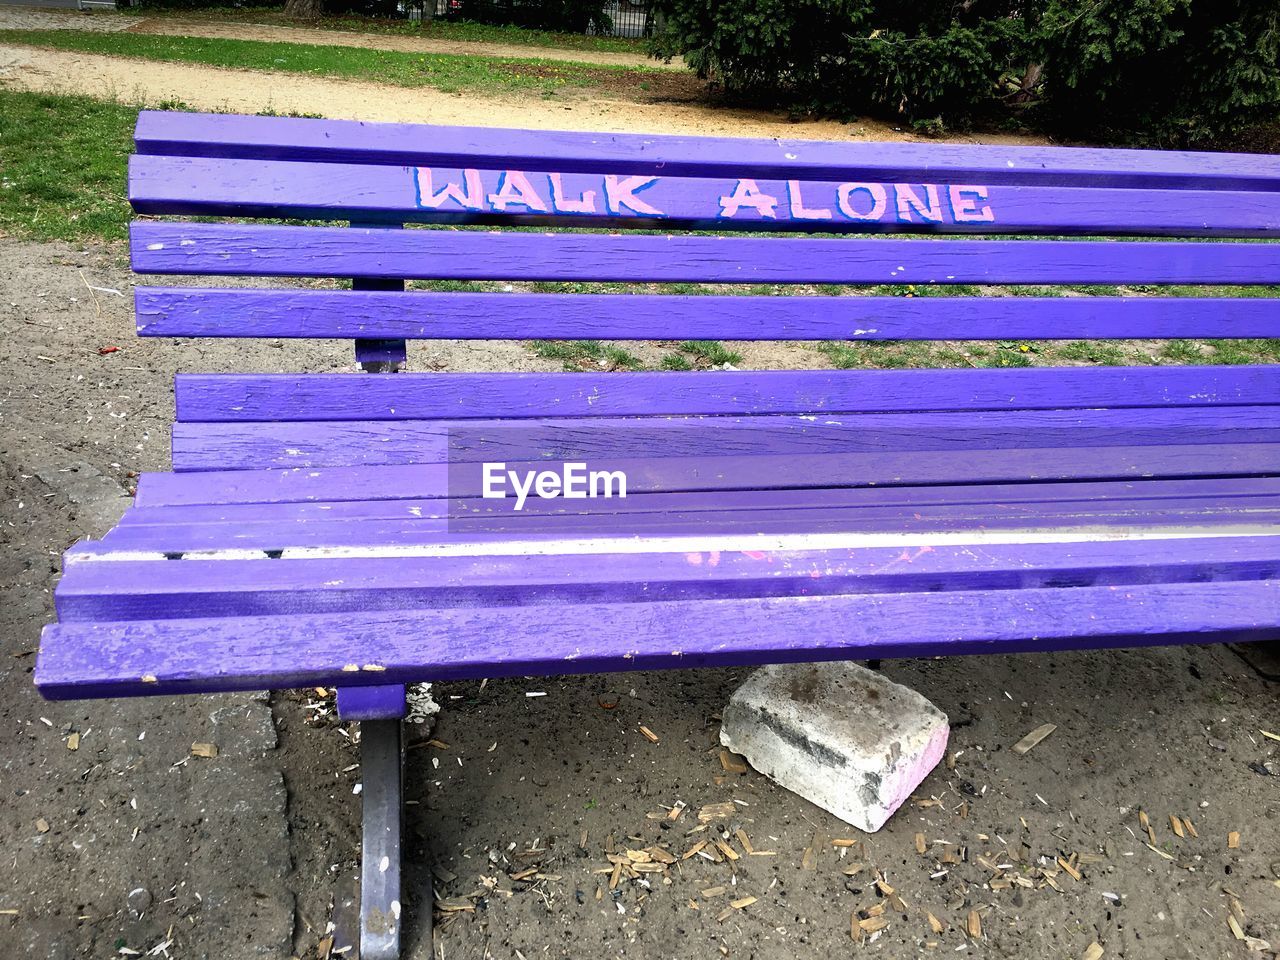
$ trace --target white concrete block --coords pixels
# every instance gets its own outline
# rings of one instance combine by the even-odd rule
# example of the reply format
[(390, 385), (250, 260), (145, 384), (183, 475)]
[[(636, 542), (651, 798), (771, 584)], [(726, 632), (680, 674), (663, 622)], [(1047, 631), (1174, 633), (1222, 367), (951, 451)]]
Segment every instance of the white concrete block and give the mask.
[(945, 755), (949, 732), (947, 715), (918, 693), (853, 663), (767, 665), (753, 673), (731, 698), (722, 715), (721, 744), (745, 757), (758, 771), (857, 828), (871, 833), (879, 829)]

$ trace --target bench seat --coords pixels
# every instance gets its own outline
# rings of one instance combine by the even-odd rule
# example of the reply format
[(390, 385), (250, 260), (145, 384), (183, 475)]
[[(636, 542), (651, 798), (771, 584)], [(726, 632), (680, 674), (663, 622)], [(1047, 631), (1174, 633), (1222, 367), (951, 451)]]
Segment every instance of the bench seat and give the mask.
[[(178, 377), (173, 472), (142, 475), (134, 506), (104, 538), (74, 545), (56, 595), (60, 622), (46, 631), (36, 682), (48, 697), (402, 682), (421, 679), (764, 662), (795, 657), (875, 657), (1243, 637), (1277, 632), (1280, 536), (1280, 370), (1244, 367), (901, 371), (809, 371), (612, 374), (185, 375)], [(627, 474), (628, 497), (586, 501), (532, 498), (519, 513), (483, 497), (475, 467), (486, 461), (530, 469), (568, 457)]]
[(731, 511), (718, 496), (654, 494), (630, 497), (616, 514), (541, 510), (469, 533), (449, 528), (440, 499), (330, 500), (136, 507), (101, 541), (83, 543), (70, 553), (57, 596), (60, 623), (45, 630), (36, 683), (51, 698), (392, 682), (786, 661), (969, 653), (1275, 637), (1280, 619), (1280, 480), (1241, 477), (1228, 479), (1122, 481), (914, 487), (816, 488), (755, 493)]

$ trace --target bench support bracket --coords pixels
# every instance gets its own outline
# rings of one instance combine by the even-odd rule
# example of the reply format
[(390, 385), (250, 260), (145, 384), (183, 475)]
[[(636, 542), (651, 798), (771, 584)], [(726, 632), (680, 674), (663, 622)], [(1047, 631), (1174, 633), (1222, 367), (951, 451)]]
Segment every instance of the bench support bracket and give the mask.
[(361, 727), (361, 752), (363, 811), (363, 837), (361, 859), (360, 923), (360, 960), (397, 960), (400, 954), (401, 906), (401, 847), (403, 756), (400, 719), (362, 720)]
[[(400, 954), (400, 932), (402, 924), (401, 866), (403, 790), (403, 764), (402, 719), (406, 712), (406, 687), (399, 685), (340, 687), (337, 692), (337, 705), (341, 719), (360, 722), (361, 775), (363, 812), (358, 937), (351, 897), (342, 902), (341, 919), (335, 916), (339, 946), (358, 943), (360, 960), (397, 960)], [(428, 904), (427, 923), (431, 920)]]

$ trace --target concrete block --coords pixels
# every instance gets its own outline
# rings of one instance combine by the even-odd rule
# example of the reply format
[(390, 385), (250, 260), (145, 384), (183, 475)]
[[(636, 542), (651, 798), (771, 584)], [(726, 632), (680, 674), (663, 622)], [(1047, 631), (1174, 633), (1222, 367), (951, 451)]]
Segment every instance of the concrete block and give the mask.
[(746, 757), (758, 771), (857, 828), (871, 833), (879, 829), (945, 755), (949, 732), (947, 715), (918, 693), (853, 663), (770, 665), (758, 670), (734, 693), (722, 715), (721, 744)]

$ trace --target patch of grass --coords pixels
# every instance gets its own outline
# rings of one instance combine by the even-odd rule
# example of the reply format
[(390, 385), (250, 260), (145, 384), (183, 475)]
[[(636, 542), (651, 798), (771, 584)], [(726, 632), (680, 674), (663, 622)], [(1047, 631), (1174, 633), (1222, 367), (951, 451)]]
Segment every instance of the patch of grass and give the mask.
[(560, 361), (566, 370), (573, 371), (587, 369), (626, 370), (639, 370), (644, 368), (643, 362), (625, 349), (592, 340), (576, 341), (552, 340), (535, 340), (530, 342), (530, 348), (541, 358)]
[(111, 240), (124, 238), (130, 216), (125, 187), (126, 159), (132, 148), (132, 133), (137, 114), (136, 107), (84, 98), (21, 92), (0, 92), (0, 229), (39, 240)]
[(1228, 340), (1224, 339), (1196, 340), (1177, 339), (1165, 342), (1160, 348), (1159, 355), (1160, 360), (1174, 364), (1207, 364), (1226, 365), (1280, 363), (1280, 339), (1260, 339)]
[(859, 369), (955, 368), (982, 365), (974, 362), (974, 351), (970, 350), (968, 356), (954, 344), (945, 342), (915, 341), (859, 341), (855, 342), (821, 342), (814, 345), (837, 369)]
[(412, 280), (407, 282), (407, 288), (412, 289), (419, 289), (434, 292), (497, 292), (502, 285), (496, 281), (472, 280), (436, 280)]
[(1254, 286), (1232, 285), (1205, 286), (1199, 285), (1169, 285), (1169, 286), (1151, 288), (1156, 295), (1171, 297), (1219, 297), (1242, 298), (1271, 298), (1280, 297), (1280, 285), (1260, 285)]
[(629, 72), (646, 76), (656, 71), (650, 69), (578, 64), (563, 61), (397, 52), (365, 48), (192, 37), (57, 30), (0, 30), (0, 42), (167, 62), (199, 63), (210, 66), (347, 78), (405, 87), (433, 87), (445, 92), (539, 91), (602, 86), (603, 80)]
[(686, 371), (694, 369), (693, 363), (684, 355), (680, 353), (669, 353), (664, 356), (660, 362), (660, 368), (664, 370), (675, 371)]
[(538, 47), (646, 54), (646, 41), (638, 38), (594, 36), (522, 28), (517, 26), (481, 24), (467, 21), (433, 20), (419, 22), (397, 19), (356, 16), (327, 16), (314, 21), (301, 21), (284, 16), (283, 7), (214, 7), (198, 9), (173, 9), (144, 4), (122, 10), (121, 15), (140, 15), (188, 20), (208, 20), (225, 23), (281, 25), (329, 30), (338, 32), (420, 37), (430, 39), (493, 43)]
[(1063, 295), (1063, 288), (1025, 285), (1011, 285), (1006, 288), (1007, 294), (1011, 296), (1028, 297), (1059, 297)]
[(1110, 297), (1120, 296), (1121, 294), (1119, 287), (1113, 285), (1095, 284), (1086, 284), (1082, 285), (1067, 285), (1059, 289), (1072, 291), (1087, 296)]
[(695, 365), (701, 367), (719, 367), (726, 364), (733, 365), (741, 363), (742, 359), (741, 355), (726, 348), (719, 341), (691, 340), (680, 343), (678, 349), (692, 359)]
[(990, 368), (1007, 368), (1036, 366), (1028, 354), (1003, 349), (997, 351), (992, 355), (978, 362), (978, 366)]
[(1069, 342), (1060, 346), (1058, 350), (1059, 355), (1065, 359), (1101, 365), (1122, 365), (1126, 362), (1123, 352), (1114, 344), (1107, 341), (1086, 341), (1082, 340)]
[(537, 293), (560, 294), (579, 294), (583, 293), (600, 294), (624, 294), (637, 292), (634, 284), (619, 282), (554, 281), (535, 281), (530, 284), (530, 289)]
[(965, 284), (885, 284), (871, 288), (871, 294), (881, 296), (906, 297), (945, 297), (978, 296), (981, 292), (977, 286)]
[(1207, 353), (1199, 341), (1179, 339), (1166, 342), (1161, 351), (1162, 358), (1177, 364), (1202, 364), (1210, 362)]

